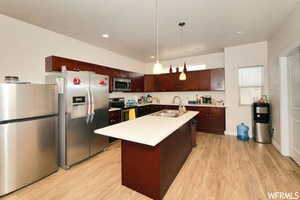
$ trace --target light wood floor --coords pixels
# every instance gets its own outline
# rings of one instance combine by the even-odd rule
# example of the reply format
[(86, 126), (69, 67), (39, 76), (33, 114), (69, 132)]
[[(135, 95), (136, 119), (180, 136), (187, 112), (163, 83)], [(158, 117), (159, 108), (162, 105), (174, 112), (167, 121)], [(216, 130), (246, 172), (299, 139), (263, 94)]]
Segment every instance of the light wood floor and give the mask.
[[(163, 200), (253, 200), (259, 199), (263, 200), (267, 199), (267, 192), (293, 192), (300, 191), (300, 168), (292, 161), (288, 158), (282, 156), (276, 151), (272, 145), (264, 145), (251, 142), (246, 143), (237, 141), (235, 137), (229, 136), (221, 136), (209, 134), (199, 134), (197, 138), (198, 146), (194, 148), (188, 159), (173, 183)], [(36, 183), (4, 197), (5, 200), (147, 200), (150, 199), (121, 185), (120, 142), (116, 142), (105, 152), (66, 171), (61, 169), (56, 173)]]

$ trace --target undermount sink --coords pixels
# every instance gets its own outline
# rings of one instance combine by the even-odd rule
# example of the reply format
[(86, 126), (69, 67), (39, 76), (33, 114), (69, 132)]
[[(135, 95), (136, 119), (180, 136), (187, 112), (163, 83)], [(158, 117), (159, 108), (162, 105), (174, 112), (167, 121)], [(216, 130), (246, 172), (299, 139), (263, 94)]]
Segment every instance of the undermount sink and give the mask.
[(151, 114), (153, 116), (170, 117), (175, 118), (180, 116), (186, 113), (184, 112), (179, 112), (179, 110), (164, 110)]

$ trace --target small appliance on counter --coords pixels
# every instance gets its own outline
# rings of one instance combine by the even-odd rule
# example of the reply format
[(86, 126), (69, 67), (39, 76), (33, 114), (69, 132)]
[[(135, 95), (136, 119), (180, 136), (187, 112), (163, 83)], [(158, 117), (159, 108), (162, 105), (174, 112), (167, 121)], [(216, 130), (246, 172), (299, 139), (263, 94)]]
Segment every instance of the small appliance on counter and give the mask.
[[(58, 170), (57, 157), (57, 143), (56, 141), (58, 128), (57, 123), (58, 116), (57, 95), (55, 84), (22, 84), (15, 78), (6, 78), (5, 81), (10, 83), (1, 83), (0, 86), (0, 196), (7, 194), (25, 186), (35, 182), (57, 171)], [(19, 83), (12, 83), (16, 81)]]
[(151, 95), (147, 95), (146, 100), (147, 103), (152, 103), (153, 99)]
[(203, 96), (202, 99), (202, 103), (205, 104), (212, 104), (212, 97), (208, 95), (209, 96)]
[(125, 107), (125, 99), (122, 97), (118, 97), (120, 98), (109, 98), (109, 108), (121, 108), (121, 109)]
[(256, 102), (252, 105), (253, 115), (253, 127), (254, 139), (256, 142), (263, 143), (271, 143), (271, 139), (270, 122), (270, 104), (268, 103), (264, 103)]

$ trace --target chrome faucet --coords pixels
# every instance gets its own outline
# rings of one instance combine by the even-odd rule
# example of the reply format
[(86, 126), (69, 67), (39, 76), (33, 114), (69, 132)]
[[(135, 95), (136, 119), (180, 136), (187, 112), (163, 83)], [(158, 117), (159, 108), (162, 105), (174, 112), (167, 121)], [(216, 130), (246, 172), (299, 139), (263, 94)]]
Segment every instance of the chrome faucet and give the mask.
[(175, 104), (176, 98), (178, 98), (180, 102), (179, 101), (179, 105), (182, 105), (182, 100), (180, 96), (174, 96), (173, 99), (172, 103)]
[(186, 111), (186, 109), (184, 105), (183, 106), (183, 102), (180, 96), (174, 96), (173, 99), (172, 103), (175, 104), (176, 99), (178, 98), (179, 100), (179, 112), (181, 113), (185, 113)]

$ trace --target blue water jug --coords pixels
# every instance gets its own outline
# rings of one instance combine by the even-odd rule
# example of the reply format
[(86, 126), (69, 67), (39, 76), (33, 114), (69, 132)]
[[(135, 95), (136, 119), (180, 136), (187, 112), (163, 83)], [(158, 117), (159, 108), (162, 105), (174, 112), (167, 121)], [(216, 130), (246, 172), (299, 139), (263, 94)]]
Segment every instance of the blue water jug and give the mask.
[(242, 141), (248, 141), (249, 139), (248, 130), (249, 132), (249, 127), (247, 126), (243, 123), (241, 123), (241, 124), (237, 126), (237, 138)]

